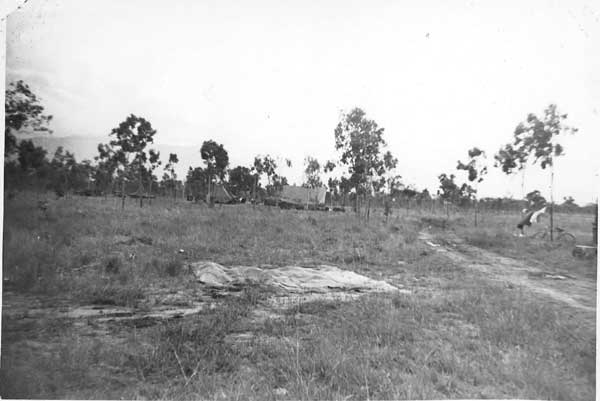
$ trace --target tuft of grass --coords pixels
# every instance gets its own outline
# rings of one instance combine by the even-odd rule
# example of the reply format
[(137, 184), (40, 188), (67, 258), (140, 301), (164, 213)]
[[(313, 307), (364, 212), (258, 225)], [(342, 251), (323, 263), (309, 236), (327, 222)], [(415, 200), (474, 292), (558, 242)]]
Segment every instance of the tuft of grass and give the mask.
[(427, 216), (425, 217), (421, 217), (420, 221), (424, 225), (428, 227), (445, 230), (447, 228), (448, 224), (448, 223), (447, 219), (438, 217), (431, 216)]
[(104, 268), (107, 273), (115, 274), (118, 273), (123, 266), (123, 262), (119, 256), (110, 256), (105, 262), (105, 266)]
[(109, 305), (131, 307), (138, 307), (140, 303), (145, 297), (145, 293), (144, 288), (140, 282), (129, 282), (128, 275), (121, 273), (116, 277), (112, 277), (102, 282), (92, 282), (85, 285), (80, 284), (76, 289), (73, 296), (76, 300), (83, 304), (88, 304)]
[[(56, 347), (50, 348), (40, 355), (36, 354), (25, 347), (2, 357), (2, 369), (0, 369), (0, 396), (7, 398), (62, 398), (74, 389), (85, 389), (102, 385), (102, 380), (94, 371), (94, 367), (98, 365), (101, 353), (101, 344), (98, 340), (68, 335), (62, 338), (60, 344)], [(34, 356), (36, 360), (36, 364), (30, 364), (26, 362)]]
[(244, 288), (239, 296), (228, 297), (214, 309), (203, 312), (190, 322), (167, 322), (154, 333), (153, 343), (158, 345), (148, 352), (137, 355), (133, 362), (138, 368), (143, 370), (143, 375), (158, 374), (171, 379), (176, 378), (188, 381), (197, 375), (202, 376), (209, 374), (230, 374), (238, 370), (240, 363), (240, 356), (232, 344), (224, 341), (229, 334), (238, 332), (243, 328), (242, 320), (248, 317), (257, 304), (266, 298), (266, 292), (259, 287), (249, 286)]
[(492, 233), (491, 230), (480, 230), (480, 231), (467, 234), (464, 238), (467, 244), (482, 248), (491, 250), (495, 249), (499, 249), (511, 246), (513, 242), (510, 234), (503, 231), (498, 230)]

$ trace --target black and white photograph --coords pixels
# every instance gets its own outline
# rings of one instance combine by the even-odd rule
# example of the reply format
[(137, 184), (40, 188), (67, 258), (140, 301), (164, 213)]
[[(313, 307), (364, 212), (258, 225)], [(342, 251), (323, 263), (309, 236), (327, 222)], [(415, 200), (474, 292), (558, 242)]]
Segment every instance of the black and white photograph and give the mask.
[(0, 399), (157, 400), (465, 400), (496, 399), (592, 401), (596, 399), (596, 332), (600, 150), (600, 4), (596, 1), (361, 0), (1, 0), (0, 5), (0, 65), (3, 70), (4, 132), (0, 343)]

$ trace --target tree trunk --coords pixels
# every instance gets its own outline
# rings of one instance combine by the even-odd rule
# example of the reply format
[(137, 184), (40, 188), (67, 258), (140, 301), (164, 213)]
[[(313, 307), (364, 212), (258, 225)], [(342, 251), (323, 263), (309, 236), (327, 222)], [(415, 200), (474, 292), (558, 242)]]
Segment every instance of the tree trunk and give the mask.
[(207, 194), (205, 200), (206, 198), (206, 203), (210, 205), (210, 178), (207, 178)]
[(121, 196), (122, 198), (122, 209), (124, 209), (125, 203), (125, 181), (126, 180), (122, 179), (122, 184), (121, 188), (122, 192)]
[(140, 208), (143, 207), (143, 191), (142, 174), (142, 170), (140, 166), (139, 173), (139, 189), (138, 187), (139, 202)]
[(553, 187), (554, 173), (554, 169), (552, 165), (551, 168), (551, 173), (550, 194), (550, 239), (552, 242), (554, 238), (554, 234), (553, 213), (553, 208), (554, 204), (553, 197)]
[(211, 208), (214, 206), (212, 196), (212, 182), (211, 177), (209, 177), (208, 182), (208, 190), (207, 199), (208, 207)]
[(253, 189), (252, 202), (254, 208), (256, 204), (256, 192), (257, 186), (258, 176), (255, 176), (254, 185), (253, 184)]

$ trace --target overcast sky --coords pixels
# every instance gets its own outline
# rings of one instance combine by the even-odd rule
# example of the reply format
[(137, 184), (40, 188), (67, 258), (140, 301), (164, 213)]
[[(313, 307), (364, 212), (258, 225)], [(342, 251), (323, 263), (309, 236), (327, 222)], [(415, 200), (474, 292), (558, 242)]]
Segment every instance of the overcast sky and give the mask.
[[(540, 113), (550, 103), (556, 103), (580, 131), (575, 136), (562, 138), (567, 154), (556, 162), (556, 199), (572, 194), (579, 203), (591, 202), (597, 196), (600, 124), (600, 9), (595, 1), (360, 1), (129, 1), (91, 1), (31, 0), (9, 16), (7, 26), (7, 82), (24, 78), (41, 97), (48, 113), (54, 115), (53, 128), (57, 136), (77, 135), (90, 136), (106, 135), (130, 113), (146, 117), (158, 131), (156, 142), (198, 147), (209, 138), (225, 145), (233, 165), (249, 165), (255, 154), (266, 153), (292, 159), (295, 168), (281, 171), (292, 181), (301, 182), (302, 160), (309, 154), (323, 161), (335, 157), (333, 132), (341, 112), (359, 106), (386, 131), (384, 135), (393, 154), (399, 159), (398, 172), (408, 183), (435, 192), (439, 173), (454, 173), (457, 159), (466, 159), (467, 150), (478, 145), (490, 156), (511, 139), (514, 128), (529, 112)], [(479, 189), (482, 196), (521, 196), (520, 177), (506, 177), (494, 168)], [(527, 170), (525, 190), (539, 189), (547, 195), (549, 175), (536, 166)]]

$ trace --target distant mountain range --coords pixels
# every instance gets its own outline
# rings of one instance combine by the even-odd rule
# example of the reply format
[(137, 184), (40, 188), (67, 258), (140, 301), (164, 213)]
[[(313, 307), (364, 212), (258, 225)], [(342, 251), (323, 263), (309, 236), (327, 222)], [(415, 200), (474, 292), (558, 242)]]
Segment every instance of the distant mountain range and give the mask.
[[(105, 136), (98, 137), (70, 136), (61, 137), (53, 135), (34, 137), (21, 137), (18, 139), (31, 139), (36, 146), (39, 146), (47, 150), (49, 160), (59, 146), (61, 146), (74, 154), (77, 161), (81, 161), (87, 159), (93, 161), (94, 157), (98, 155), (97, 147), (99, 143), (108, 143), (108, 138)], [(194, 167), (201, 166), (202, 162), (199, 151), (201, 145), (193, 146), (182, 146), (162, 144), (154, 144), (150, 146), (160, 152), (160, 158), (163, 163), (159, 169), (161, 170), (168, 160), (169, 154), (173, 153), (177, 154), (179, 161), (176, 168), (177, 178), (184, 179), (190, 166)], [(156, 170), (155, 173), (159, 179), (162, 177), (162, 171)]]

